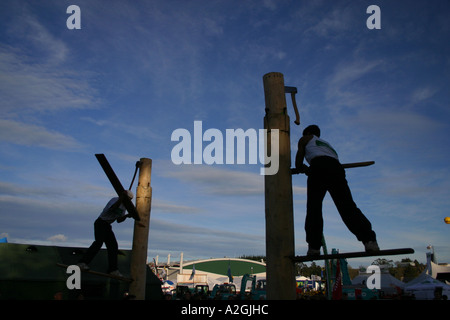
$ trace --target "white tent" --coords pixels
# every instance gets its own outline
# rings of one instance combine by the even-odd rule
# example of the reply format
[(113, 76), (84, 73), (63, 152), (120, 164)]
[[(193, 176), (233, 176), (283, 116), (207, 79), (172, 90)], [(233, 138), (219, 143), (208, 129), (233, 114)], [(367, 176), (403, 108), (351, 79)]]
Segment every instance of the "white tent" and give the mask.
[[(431, 261), (429, 265), (430, 268), (431, 266), (431, 276), (436, 279), (438, 279), (440, 276), (448, 279), (448, 276), (450, 273), (450, 264), (437, 264), (432, 261)], [(430, 274), (430, 272), (427, 273)], [(447, 277), (444, 276), (446, 276), (447, 274)]]
[(450, 286), (440, 281), (433, 278), (429, 275), (424, 272), (417, 278), (410, 282), (406, 284), (405, 289), (405, 293), (415, 294), (414, 295), (417, 300), (430, 300), (434, 299), (435, 295), (435, 289), (440, 287), (442, 290), (442, 295), (444, 296), (450, 297)]

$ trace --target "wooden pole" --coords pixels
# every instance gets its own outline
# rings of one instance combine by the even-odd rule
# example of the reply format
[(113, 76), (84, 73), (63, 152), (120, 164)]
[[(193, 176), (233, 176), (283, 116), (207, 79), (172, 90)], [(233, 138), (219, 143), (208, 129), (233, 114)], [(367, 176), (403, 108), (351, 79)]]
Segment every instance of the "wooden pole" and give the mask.
[(136, 208), (139, 214), (140, 221), (135, 221), (134, 226), (133, 243), (132, 248), (130, 272), (131, 270), (131, 277), (134, 281), (130, 284), (130, 295), (135, 297), (136, 300), (145, 300), (145, 294), (147, 267), (147, 260), (148, 238), (150, 218), (152, 191), (151, 184), (151, 179), (152, 159), (142, 158), (141, 159), (139, 174), (139, 178), (136, 195)]
[(272, 152), (271, 136), (274, 129), (279, 129), (279, 168), (277, 173), (272, 175), (265, 174), (265, 208), (266, 230), (266, 251), (267, 299), (274, 300), (292, 300), (296, 299), (295, 268), (291, 258), (295, 251), (293, 211), (292, 180), (290, 171), (291, 161), (289, 116), (287, 114), (284, 81), (283, 73), (267, 73), (263, 78), (266, 110), (266, 115), (264, 119), (264, 128), (268, 130), (267, 137), (267, 153)]

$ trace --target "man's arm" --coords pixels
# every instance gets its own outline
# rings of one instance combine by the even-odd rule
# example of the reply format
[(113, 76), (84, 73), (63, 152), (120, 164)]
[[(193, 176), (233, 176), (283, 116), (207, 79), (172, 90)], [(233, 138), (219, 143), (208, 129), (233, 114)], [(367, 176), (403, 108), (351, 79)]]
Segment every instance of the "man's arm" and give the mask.
[(299, 139), (298, 146), (298, 150), (296, 155), (295, 162), (296, 171), (300, 172), (301, 173), (309, 173), (306, 171), (310, 168), (303, 163), (305, 154), (305, 147), (309, 141), (313, 138), (313, 135), (307, 135)]
[(119, 197), (115, 203), (107, 210), (110, 211), (114, 211), (118, 209), (122, 202), (122, 199)]
[[(124, 194), (121, 194), (118, 200), (111, 206), (110, 210), (116, 211), (115, 210), (119, 209), (119, 208), (122, 203), (124, 198), (128, 196), (125, 190), (123, 193)], [(123, 216), (119, 218), (118, 217), (116, 221), (119, 223), (123, 222), (126, 218), (131, 217), (131, 215), (129, 214), (127, 214)]]
[[(117, 218), (117, 222), (120, 223), (126, 220), (126, 218), (132, 217), (133, 216), (129, 213), (127, 213), (127, 214), (119, 218)], [(121, 194), (118, 203), (119, 201), (119, 206), (122, 203), (124, 198), (129, 196), (128, 195), (128, 194), (126, 190), (123, 190), (125, 191)]]
[(117, 218), (117, 222), (120, 223), (126, 220), (126, 218), (131, 217), (131, 215), (129, 214), (127, 214), (119, 218)]

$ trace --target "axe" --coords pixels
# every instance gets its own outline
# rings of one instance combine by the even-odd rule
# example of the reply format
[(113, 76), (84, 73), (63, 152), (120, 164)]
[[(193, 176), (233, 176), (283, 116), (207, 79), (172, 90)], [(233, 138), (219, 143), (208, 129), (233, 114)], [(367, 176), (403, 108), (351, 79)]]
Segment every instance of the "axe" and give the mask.
[(285, 93), (289, 93), (291, 94), (291, 98), (295, 113), (296, 117), (296, 120), (293, 122), (297, 125), (300, 125), (300, 118), (296, 102), (295, 95), (298, 92), (296, 87), (285, 86)]

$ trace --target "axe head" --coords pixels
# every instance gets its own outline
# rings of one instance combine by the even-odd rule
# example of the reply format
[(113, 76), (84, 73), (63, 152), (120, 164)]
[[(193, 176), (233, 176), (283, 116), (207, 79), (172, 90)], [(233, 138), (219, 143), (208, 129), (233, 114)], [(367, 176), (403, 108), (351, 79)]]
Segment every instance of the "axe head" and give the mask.
[(285, 93), (292, 93), (296, 94), (298, 92), (296, 87), (285, 86), (284, 89), (285, 87)]

